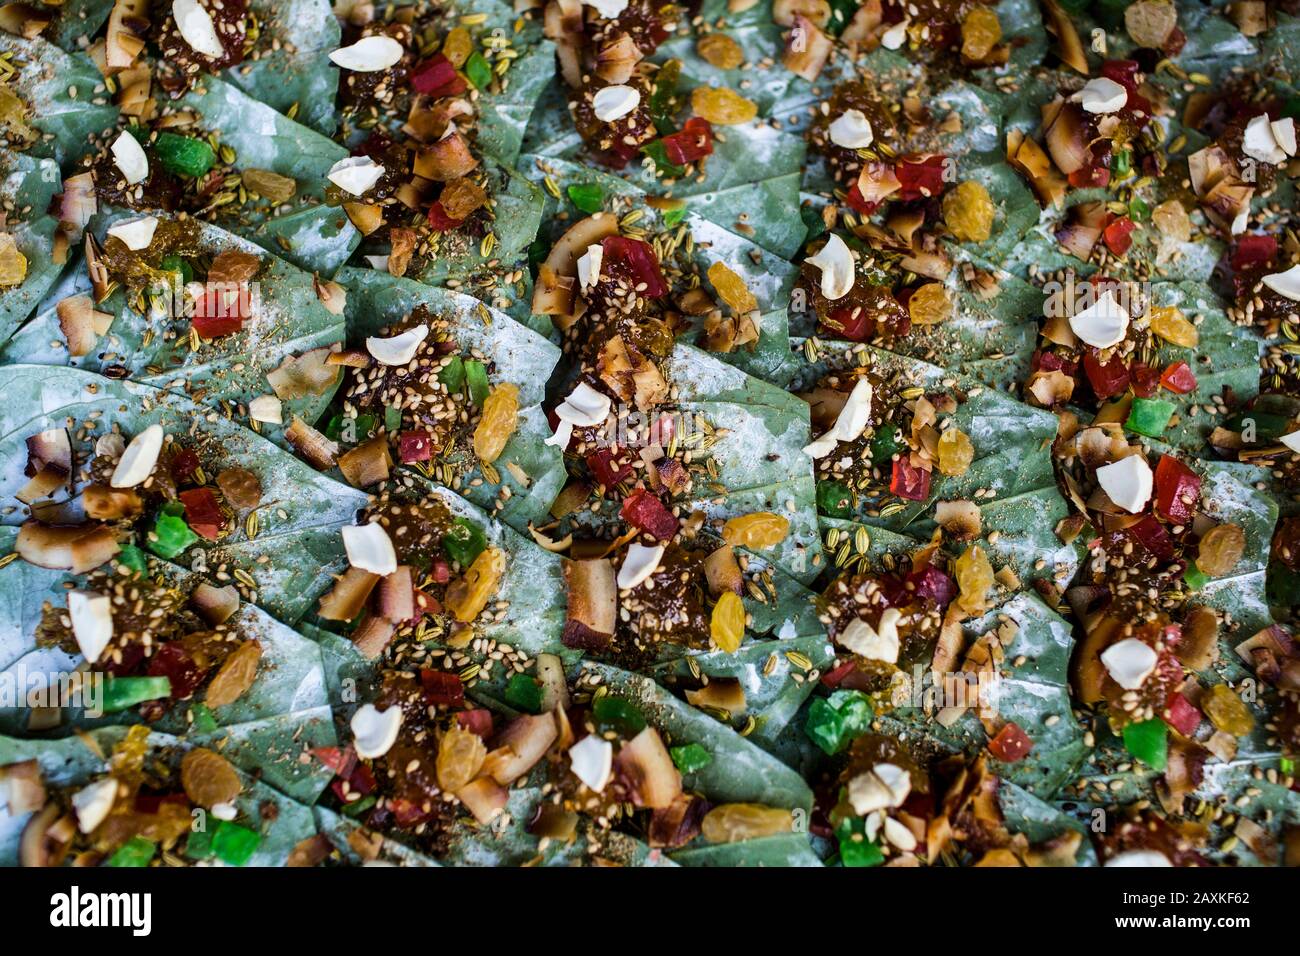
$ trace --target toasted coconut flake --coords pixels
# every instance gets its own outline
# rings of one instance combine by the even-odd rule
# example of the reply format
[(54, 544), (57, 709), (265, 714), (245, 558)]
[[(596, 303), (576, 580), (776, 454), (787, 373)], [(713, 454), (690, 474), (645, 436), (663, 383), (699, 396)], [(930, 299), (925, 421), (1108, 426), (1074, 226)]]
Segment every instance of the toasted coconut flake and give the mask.
[(981, 516), (978, 505), (967, 499), (957, 501), (941, 501), (936, 504), (935, 521), (947, 535), (958, 541), (971, 540), (979, 536), (981, 531)]
[(210, 627), (216, 627), (226, 622), (238, 611), (240, 604), (239, 592), (234, 585), (217, 587), (202, 581), (191, 594), (189, 600), (190, 605)]
[(278, 367), (266, 376), (278, 398), (287, 401), (325, 394), (337, 381), (340, 374), (339, 367), (328, 362), (332, 351), (327, 347), (320, 347), (296, 356), (286, 356)]
[(568, 620), (577, 621), (592, 631), (602, 635), (612, 635), (615, 631), (618, 607), (618, 590), (612, 561), (606, 558), (569, 561), (563, 565), (568, 589)]
[(318, 613), (322, 619), (338, 621), (352, 621), (361, 613), (371, 593), (380, 580), (380, 576), (355, 567), (350, 567), (336, 581), (334, 587), (320, 599)]
[(338, 460), (338, 466), (347, 481), (356, 488), (365, 488), (388, 479), (393, 462), (386, 435), (379, 434), (340, 456)]
[(285, 430), (284, 437), (297, 452), (314, 467), (323, 472), (335, 466), (340, 447), (295, 414), (292, 424)]

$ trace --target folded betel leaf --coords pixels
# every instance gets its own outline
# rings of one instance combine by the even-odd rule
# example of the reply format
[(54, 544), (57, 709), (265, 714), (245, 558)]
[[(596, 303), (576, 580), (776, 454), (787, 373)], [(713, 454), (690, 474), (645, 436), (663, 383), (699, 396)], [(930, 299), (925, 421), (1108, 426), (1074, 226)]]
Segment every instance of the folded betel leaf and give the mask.
[(345, 318), (322, 299), (322, 287), (313, 277), (252, 243), (208, 224), (160, 212), (150, 214), (118, 213), (105, 218), (85, 239), (86, 258), (77, 263), (91, 281), (56, 290), (39, 313), (4, 346), (4, 362), (65, 365), (188, 394), (193, 399), (266, 434), (281, 446), (289, 443), (281, 426), (299, 418), (310, 424), (318, 421), (342, 379), (342, 368), (330, 360), (344, 339)]
[(541, 90), (539, 67), (549, 54), (538, 27), (491, 0), (455, 8), (398, 8), (396, 16), (370, 21), (363, 15), (344, 23), (343, 45), (330, 56), (341, 68), (342, 140), (354, 155), (330, 174), (351, 220), (367, 239), (364, 247), (372, 264), (397, 276), (410, 274), (432, 284), (473, 281), (476, 289), (509, 288), (518, 263), (536, 231), (540, 217), (541, 193), (512, 170), (532, 102)]
[(551, 322), (567, 330), (573, 321), (559, 312), (569, 291), (562, 272), (577, 266), (568, 264), (569, 253), (582, 241), (616, 223), (619, 236), (648, 243), (668, 287), (665, 317), (678, 340), (692, 344), (759, 378), (783, 385), (789, 374), (787, 316), (796, 271), (784, 258), (767, 251), (736, 230), (721, 226), (694, 212), (690, 203), (644, 195), (620, 179), (599, 170), (548, 157), (525, 155), (526, 173), (543, 186), (548, 198), (543, 221), (548, 223), (534, 245), (537, 274), (533, 290), (534, 323)]
[(41, 300), (62, 273), (68, 258), (68, 240), (59, 228), (58, 219), (46, 213), (61, 183), (58, 166), (52, 159), (39, 159), (17, 152), (8, 152), (0, 161), (0, 202), (6, 211), (5, 221), (0, 230), (0, 340), (6, 340), (37, 307)]
[[(74, 576), (16, 561), (0, 571), (0, 589), (6, 596), (5, 635), (0, 644), (0, 680), (12, 683), (18, 694), (0, 707), (0, 726), (8, 733), (49, 733), (60, 737), (88, 727), (146, 721), (160, 732), (235, 735), (254, 744), (281, 731), (287, 721), (303, 745), (329, 745), (333, 736), (320, 653), (315, 644), (241, 599), (234, 588), (216, 588), (198, 575), (162, 561), (142, 559), (143, 573), (118, 560), (91, 574)], [(286, 753), (276, 784), (303, 775), (295, 753)], [(6, 527), (0, 539), (12, 549), (14, 532)], [(266, 752), (254, 751), (253, 756), (265, 760)], [(232, 747), (227, 755), (239, 762)]]
[(1026, 856), (1025, 861), (1028, 865), (1093, 867), (1098, 865), (1097, 853), (1091, 841), (1087, 827), (1064, 812), (1058, 807), (1033, 795), (1010, 781), (1001, 780), (997, 789), (997, 801), (1007, 830), (1013, 834), (1021, 834), (1037, 849), (1032, 857)]
[(171, 3), (153, 5), (137, 0), (78, 0), (60, 4), (45, 35), (68, 51), (87, 50), (105, 76), (116, 81), (111, 91), (124, 110), (136, 109), (148, 97), (151, 87), (166, 97), (177, 98), (205, 80), (218, 75), (274, 109), (328, 136), (337, 126), (335, 107), (338, 77), (327, 56), (338, 44), (340, 30), (327, 0), (237, 0), (217, 3), (212, 0), (182, 4), (179, 10)]
[(349, 346), (341, 388), (342, 416), (327, 428), (327, 434), (351, 432), (338, 439), (350, 449), (340, 460), (347, 481), (370, 490), (390, 477), (388, 473), (360, 467), (366, 456), (387, 452), (399, 468), (395, 481), (408, 471), (452, 488), (520, 532), (543, 521), (566, 479), (561, 451), (546, 442), (552, 432), (542, 409), (547, 383), (561, 355), (554, 345), (473, 297), (372, 270), (347, 268), (336, 277), (344, 293)]
[[(344, 561), (337, 528), (352, 523), (367, 496), (322, 475), (258, 435), (173, 393), (76, 370), (36, 366), (1, 366), (0, 382), (11, 400), (0, 413), (0, 492), (11, 506), (2, 523), (22, 529), (16, 546), (23, 560), (54, 570), (88, 573), (111, 558), (127, 559), (137, 548), (207, 575), (216, 586), (233, 585), (243, 597), (286, 621), (299, 620)], [(297, 419), (289, 435), (310, 438), (310, 451), (325, 452), (332, 444)]]
[(141, 867), (155, 865), (286, 866), (294, 856), (294, 848), (316, 834), (311, 807), (294, 800), (232, 764), (219, 750), (196, 745), (138, 724), (130, 728), (104, 728), (61, 740), (0, 739), (0, 774), (10, 785), (10, 812), (0, 819), (0, 862), (8, 866), (86, 866)]
[(37, 158), (50, 158), (63, 165), (73, 162), (95, 146), (96, 138), (112, 128), (118, 117), (118, 109), (103, 90), (103, 78), (90, 60), (82, 53), (67, 53), (41, 38), (24, 39), (0, 30), (0, 55), (6, 64), (0, 83), (0, 141), (7, 150), (26, 152)]

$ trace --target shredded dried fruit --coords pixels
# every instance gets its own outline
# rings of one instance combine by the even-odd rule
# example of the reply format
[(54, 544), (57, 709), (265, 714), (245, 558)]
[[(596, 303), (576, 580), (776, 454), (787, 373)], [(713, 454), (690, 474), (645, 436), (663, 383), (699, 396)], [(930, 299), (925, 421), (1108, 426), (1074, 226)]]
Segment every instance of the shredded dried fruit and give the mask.
[(18, 248), (12, 235), (5, 233), (0, 233), (0, 287), (7, 287), (19, 285), (26, 279), (28, 263), (26, 258)]

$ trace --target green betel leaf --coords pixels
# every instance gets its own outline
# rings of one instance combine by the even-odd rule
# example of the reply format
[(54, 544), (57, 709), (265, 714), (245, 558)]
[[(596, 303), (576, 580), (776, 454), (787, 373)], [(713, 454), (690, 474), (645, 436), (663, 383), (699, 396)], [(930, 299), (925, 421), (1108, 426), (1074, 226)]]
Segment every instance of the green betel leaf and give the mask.
[(1057, 807), (1034, 796), (1014, 783), (1003, 780), (998, 784), (997, 797), (1006, 828), (1013, 834), (1023, 834), (1031, 845), (1049, 843), (1067, 835), (1072, 830), (1083, 835), (1075, 856), (1075, 866), (1093, 867), (1098, 865), (1096, 853), (1090, 841), (1087, 828)]
[[(259, 780), (263, 764), (270, 766), (275, 760), (264, 759), (254, 768), (238, 767), (242, 790), (234, 802), (236, 814), (234, 822), (259, 834), (260, 840), (245, 865), (255, 867), (284, 866), (296, 844), (317, 832), (310, 807)], [(0, 737), (0, 766), (31, 759), (38, 760), (47, 786), (75, 791), (105, 776), (110, 768), (105, 758), (126, 735), (126, 728), (110, 727), (89, 731), (86, 739), (74, 737), (55, 740), (34, 740)], [(0, 816), (0, 866), (18, 866), (20, 837), (32, 814)], [(153, 732), (148, 736), (149, 755), (176, 769), (185, 751), (195, 744), (165, 733)], [(220, 824), (214, 815), (206, 814), (188, 837), (209, 830)], [(279, 740), (286, 745), (292, 741), (292, 730), (285, 727)], [(176, 851), (183, 854), (185, 842)]]
[(81, 53), (68, 54), (41, 38), (24, 39), (0, 31), (0, 56), (6, 57), (16, 71), (6, 84), (0, 96), (15, 95), (25, 109), (21, 129), (10, 120), (0, 124), (0, 131), (11, 149), (21, 149), (38, 158), (51, 158), (66, 168), (93, 147), (95, 138), (111, 129), (117, 121), (119, 110), (103, 92), (94, 91), (103, 84), (102, 77), (88, 57)]
[(493, 464), (498, 480), (488, 480), (477, 460), (447, 462), (458, 475), (459, 489), (473, 502), (483, 508), (497, 508), (503, 487), (509, 496), (500, 504), (496, 516), (521, 532), (531, 523), (543, 524), (547, 510), (566, 480), (561, 450), (544, 444), (552, 432), (541, 408), (548, 381), (561, 356), (558, 348), (500, 311), (492, 309), (473, 297), (372, 270), (348, 268), (339, 273), (338, 280), (347, 291), (345, 314), (350, 346), (363, 349), (365, 337), (379, 335), (381, 329), (399, 323), (421, 305), (450, 324), (449, 337), (459, 352), (476, 356), (487, 366), (489, 386), (507, 383), (519, 388), (520, 415), (516, 429), (499, 458)]
[[(63, 427), (70, 417), (75, 424), (74, 461), (89, 461), (96, 438), (115, 430), (130, 438), (156, 423), (177, 442), (196, 453), (209, 480), (227, 468), (238, 467), (251, 471), (261, 485), (260, 502), (251, 510), (234, 510), (233, 520), (220, 540), (186, 551), (176, 559), (195, 570), (200, 563), (207, 573), (246, 574), (256, 584), (246, 594), (282, 621), (297, 621), (311, 606), (315, 596), (328, 587), (331, 573), (341, 571), (345, 564), (338, 527), (352, 523), (367, 496), (320, 474), (259, 436), (172, 393), (124, 381), (113, 381), (79, 370), (21, 365), (0, 367), (0, 382), (13, 401), (0, 410), (0, 494), (10, 503), (28, 479), (22, 474), (28, 460), (26, 439), (48, 429)], [(52, 507), (55, 519), (69, 504), (66, 488), (41, 508), (42, 515)], [(25, 508), (10, 512), (2, 523), (17, 526), (29, 517)]]
[[(241, 173), (251, 170), (267, 171), (293, 179), (297, 190), (290, 202), (277, 206), (262, 198), (219, 207), (212, 213), (218, 223), (305, 270), (330, 276), (345, 262), (360, 242), (360, 236), (340, 207), (329, 205), (325, 195), (330, 167), (349, 154), (346, 149), (310, 127), (290, 120), (271, 106), (250, 97), (246, 84), (240, 87), (209, 76), (178, 101), (181, 107), (196, 111), (198, 129), (219, 135), (221, 144), (235, 151), (233, 168)], [(260, 67), (265, 72), (280, 68), (270, 63)], [(313, 55), (326, 62), (324, 53)], [(321, 0), (308, 0), (313, 7)]]
[[(312, 276), (254, 245), (213, 225), (199, 224), (199, 256), (213, 256), (225, 251), (239, 251), (255, 256), (262, 265), (249, 285), (252, 294), (248, 317), (239, 332), (204, 341), (192, 332), (188, 295), (178, 280), (137, 298), (122, 288), (93, 308), (113, 318), (106, 334), (98, 337), (90, 353), (72, 358), (58, 312), (59, 302), (69, 296), (86, 295), (89, 287), (81, 270), (0, 351), (1, 361), (18, 364), (72, 365), (85, 370), (126, 377), (143, 384), (189, 394), (201, 402), (247, 423), (249, 401), (275, 392), (266, 376), (304, 354), (340, 344), (344, 338), (344, 318), (327, 311), (315, 290)], [(286, 425), (295, 415), (313, 424), (326, 408), (337, 386), (338, 377), (315, 394), (307, 390), (284, 400), (282, 414)], [(135, 217), (119, 214), (100, 223), (97, 232), (102, 238), (114, 222)], [(278, 444), (285, 444), (279, 425), (262, 425), (267, 435)]]
[[(969, 640), (994, 631), (1005, 655), (1000, 675), (986, 688), (967, 687), (962, 676), (921, 674), (924, 684), (920, 687), (913, 676), (912, 701), (881, 718), (882, 724), (896, 731), (923, 735), (950, 750), (977, 753), (986, 746), (990, 738), (980, 718), (999, 724), (1014, 721), (1034, 744), (1025, 758), (1013, 763), (990, 761), (994, 772), (1042, 799), (1049, 799), (1072, 778), (1087, 754), (1082, 730), (1072, 713), (1067, 671), (1074, 642), (1069, 624), (1030, 593), (1021, 593), (964, 628)], [(972, 708), (940, 714), (944, 706), (960, 707), (959, 694), (949, 692), (955, 688), (964, 693)], [(935, 679), (952, 680), (952, 687), (934, 683)]]
[(26, 272), (22, 283), (0, 287), (0, 341), (7, 339), (35, 309), (63, 272), (64, 262), (54, 262), (57, 219), (45, 213), (62, 186), (58, 165), (52, 159), (39, 159), (20, 153), (9, 153), (0, 158), (0, 203), (11, 210), (4, 229), (12, 238), (17, 249), (26, 259)]

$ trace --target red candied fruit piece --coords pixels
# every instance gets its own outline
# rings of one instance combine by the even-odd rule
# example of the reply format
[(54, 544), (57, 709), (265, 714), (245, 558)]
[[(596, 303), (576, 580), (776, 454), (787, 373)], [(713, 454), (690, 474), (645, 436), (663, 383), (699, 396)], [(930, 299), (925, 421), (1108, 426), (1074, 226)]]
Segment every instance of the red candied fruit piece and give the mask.
[(1136, 225), (1129, 217), (1118, 217), (1108, 224), (1103, 231), (1103, 240), (1112, 253), (1116, 255), (1124, 255), (1132, 245), (1132, 234)]
[(1196, 511), (1200, 496), (1201, 478), (1187, 466), (1173, 456), (1165, 455), (1160, 459), (1155, 472), (1155, 512), (1167, 520), (1182, 525), (1188, 524)]
[(345, 778), (350, 776), (357, 761), (356, 753), (350, 746), (345, 748), (335, 747), (319, 747), (311, 749), (311, 754), (323, 765), (339, 776)]
[(940, 607), (945, 607), (956, 597), (957, 589), (955, 582), (951, 577), (932, 565), (927, 565), (922, 571), (912, 573), (908, 579), (915, 587), (915, 593), (918, 597), (932, 602)]
[(179, 492), (179, 497), (185, 508), (185, 516), (186, 522), (194, 532), (209, 540), (215, 540), (219, 535), (225, 520), (213, 491), (207, 487), (200, 487)]
[(420, 94), (436, 98), (460, 94), (468, 88), (464, 79), (460, 77), (452, 63), (443, 54), (439, 53), (419, 64), (410, 74), (410, 82), (413, 89)]
[(178, 642), (169, 642), (163, 644), (150, 660), (146, 673), (153, 677), (165, 676), (169, 679), (171, 687), (170, 700), (182, 700), (191, 697), (201, 682), (206, 672)]
[(613, 488), (633, 473), (630, 464), (621, 460), (616, 464), (615, 459), (618, 454), (618, 448), (600, 448), (587, 456), (586, 461), (588, 466), (597, 482), (607, 489)]
[(1185, 737), (1191, 737), (1198, 727), (1201, 721), (1202, 715), (1199, 709), (1188, 700), (1182, 693), (1174, 692), (1169, 696), (1162, 718), (1168, 725)]
[(872, 214), (880, 207), (881, 203), (877, 201), (868, 202), (863, 196), (855, 180), (846, 195), (846, 203), (857, 212), (863, 215), (868, 216)]
[(432, 456), (432, 439), (429, 432), (422, 430), (412, 430), (399, 433), (399, 458), (402, 463), (408, 464), (416, 462), (430, 460)]
[(924, 469), (913, 467), (904, 455), (894, 459), (890, 487), (891, 492), (898, 497), (916, 501), (925, 501), (930, 495), (930, 472)]
[(947, 167), (947, 157), (941, 154), (926, 156), (902, 156), (895, 165), (894, 172), (902, 187), (896, 198), (906, 201), (924, 198), (933, 198), (941, 195), (945, 187), (945, 171)]
[(1135, 395), (1145, 398), (1154, 398), (1160, 384), (1160, 370), (1139, 362), (1134, 362), (1130, 369), (1131, 382)]
[(426, 668), (421, 670), (420, 677), (426, 703), (431, 705), (448, 706), (460, 706), (464, 701), (464, 685), (457, 673)]
[(623, 501), (621, 515), (625, 521), (659, 541), (670, 541), (678, 531), (678, 520), (656, 495), (645, 489), (636, 489)]
[(492, 734), (494, 725), (492, 712), (484, 707), (457, 712), (456, 717), (457, 722), (460, 727), (485, 739), (489, 738)]
[(1009, 763), (1016, 762), (1024, 758), (1032, 749), (1033, 743), (1027, 734), (1014, 722), (1007, 722), (989, 743), (988, 749), (995, 759)]
[(1239, 272), (1269, 265), (1277, 253), (1277, 241), (1272, 235), (1243, 235), (1234, 245), (1230, 259), (1232, 269)]
[(1150, 554), (1158, 559), (1166, 561), (1172, 559), (1174, 553), (1172, 541), (1166, 529), (1152, 515), (1146, 515), (1139, 521), (1128, 527), (1126, 531), (1134, 540)]
[(1196, 377), (1187, 362), (1180, 360), (1169, 365), (1160, 376), (1160, 383), (1164, 388), (1177, 394), (1188, 394), (1196, 389), (1198, 383)]
[(191, 318), (194, 329), (204, 339), (214, 339), (240, 331), (245, 320), (252, 317), (252, 300), (250, 291), (244, 286), (235, 291), (223, 283), (215, 283), (205, 287), (204, 293), (195, 299)]
[(1103, 400), (1126, 391), (1130, 381), (1129, 371), (1122, 359), (1114, 355), (1108, 362), (1102, 363), (1096, 352), (1090, 351), (1083, 357), (1082, 364), (1088, 380), (1097, 398)]
[(820, 679), (823, 685), (830, 688), (838, 687), (844, 680), (856, 667), (856, 660), (850, 658), (824, 673)]
[(189, 449), (181, 449), (173, 454), (170, 461), (170, 469), (173, 479), (179, 482), (188, 481), (200, 467), (200, 462), (196, 453)]
[(701, 117), (692, 117), (687, 121), (682, 130), (661, 138), (668, 160), (676, 165), (685, 165), (711, 155), (713, 151), (713, 137), (711, 124)]
[(1102, 63), (1101, 75), (1125, 87), (1126, 91), (1133, 92), (1138, 88), (1137, 75), (1140, 71), (1140, 64), (1135, 60), (1108, 60)]
[(436, 232), (445, 232), (458, 228), (465, 220), (450, 217), (445, 211), (440, 201), (434, 201), (429, 208), (427, 219), (429, 227)]
[(669, 288), (662, 274), (658, 260), (651, 246), (642, 240), (616, 235), (607, 237), (602, 241), (603, 262), (626, 273), (634, 288), (644, 283), (645, 288), (637, 290), (639, 294), (648, 298), (657, 298), (668, 294)]
[(837, 338), (853, 341), (864, 341), (874, 333), (876, 323), (866, 308), (843, 306), (830, 311), (822, 325)]

